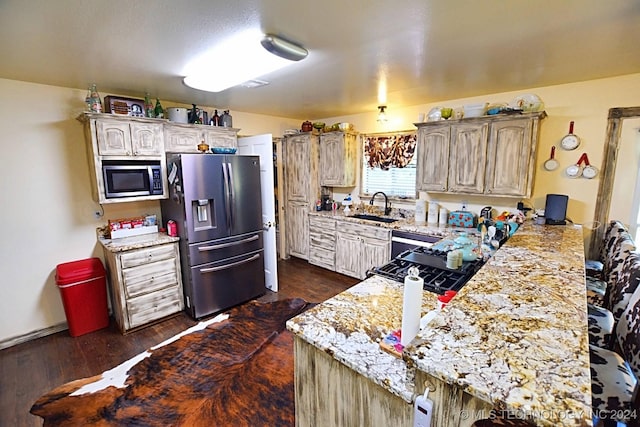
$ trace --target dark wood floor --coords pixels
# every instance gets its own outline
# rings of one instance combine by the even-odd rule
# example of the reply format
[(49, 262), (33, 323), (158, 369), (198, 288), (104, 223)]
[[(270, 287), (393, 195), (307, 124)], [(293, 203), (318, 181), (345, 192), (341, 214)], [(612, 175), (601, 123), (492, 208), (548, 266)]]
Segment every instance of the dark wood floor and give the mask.
[[(0, 426), (42, 426), (41, 418), (31, 415), (28, 410), (36, 399), (53, 388), (69, 381), (98, 374), (117, 365), (156, 344), (197, 323), (184, 313), (162, 322), (125, 335), (120, 334), (113, 323), (110, 328), (73, 338), (65, 331), (17, 345), (0, 351)], [(305, 261), (292, 258), (278, 263), (279, 293), (269, 292), (258, 299), (268, 301), (291, 297), (300, 297), (310, 302), (321, 302), (356, 284), (358, 280), (310, 265)]]

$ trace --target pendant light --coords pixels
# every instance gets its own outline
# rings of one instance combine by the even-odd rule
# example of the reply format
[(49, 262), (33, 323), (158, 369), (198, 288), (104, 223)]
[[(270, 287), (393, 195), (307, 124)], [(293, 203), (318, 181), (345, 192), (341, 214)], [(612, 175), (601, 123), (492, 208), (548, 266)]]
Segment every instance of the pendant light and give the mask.
[(387, 121), (385, 110), (387, 107), (384, 105), (380, 105), (382, 106), (378, 106), (379, 113), (378, 114), (377, 121), (381, 123), (383, 123)]

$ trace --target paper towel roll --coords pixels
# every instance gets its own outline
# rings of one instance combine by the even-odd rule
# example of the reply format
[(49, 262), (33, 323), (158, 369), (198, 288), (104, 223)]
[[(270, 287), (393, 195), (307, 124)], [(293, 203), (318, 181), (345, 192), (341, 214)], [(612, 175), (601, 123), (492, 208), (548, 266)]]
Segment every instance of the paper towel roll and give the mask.
[(418, 333), (420, 324), (423, 287), (424, 282), (422, 278), (406, 275), (404, 282), (403, 305), (402, 317), (401, 344), (404, 346), (408, 345)]

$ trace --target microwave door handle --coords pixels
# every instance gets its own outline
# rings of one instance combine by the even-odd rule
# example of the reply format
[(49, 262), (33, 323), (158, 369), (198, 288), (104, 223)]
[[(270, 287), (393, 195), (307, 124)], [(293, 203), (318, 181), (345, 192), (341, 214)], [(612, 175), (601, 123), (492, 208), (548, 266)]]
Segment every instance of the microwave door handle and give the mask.
[(147, 165), (148, 178), (149, 190), (149, 194), (153, 194), (153, 184), (154, 180), (153, 171), (153, 167), (149, 165), (148, 167)]
[(229, 177), (230, 199), (230, 211), (231, 215), (230, 222), (231, 226), (234, 226), (235, 224), (234, 220), (235, 214), (234, 210), (235, 206), (235, 191), (233, 171), (231, 163), (228, 163)]
[(224, 190), (225, 196), (225, 202), (226, 220), (227, 230), (230, 230), (230, 215), (231, 217), (230, 208), (229, 183), (228, 176), (227, 165), (224, 161), (222, 164), (223, 172)]

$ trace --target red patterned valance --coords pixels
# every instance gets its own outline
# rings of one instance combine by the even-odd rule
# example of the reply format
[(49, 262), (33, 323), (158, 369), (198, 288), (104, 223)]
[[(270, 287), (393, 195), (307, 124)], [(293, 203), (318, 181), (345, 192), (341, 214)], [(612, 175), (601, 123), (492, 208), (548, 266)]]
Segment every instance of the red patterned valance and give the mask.
[(378, 167), (383, 170), (387, 170), (391, 167), (403, 168), (410, 163), (415, 151), (416, 143), (416, 132), (402, 132), (399, 133), (363, 135), (364, 143), (364, 154), (369, 167), (374, 168)]

